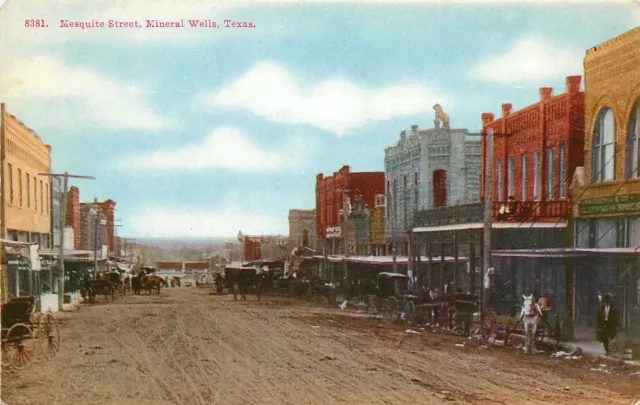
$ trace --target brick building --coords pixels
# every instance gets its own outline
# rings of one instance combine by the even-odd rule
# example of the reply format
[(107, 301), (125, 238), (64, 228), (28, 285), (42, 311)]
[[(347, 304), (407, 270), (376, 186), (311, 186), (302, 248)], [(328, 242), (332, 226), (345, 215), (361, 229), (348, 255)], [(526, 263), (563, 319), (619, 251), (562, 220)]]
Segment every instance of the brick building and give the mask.
[[(585, 94), (580, 88), (582, 76), (567, 76), (565, 82), (567, 91), (554, 97), (552, 87), (542, 87), (539, 91), (540, 98), (538, 102), (515, 112), (511, 111), (511, 104), (502, 104), (502, 117), (494, 120), (493, 114), (482, 113), (483, 133), (493, 128), (493, 162), (486, 162), (486, 138), (483, 136), (483, 169), (487, 163), (492, 165), (492, 262), (495, 269), (492, 307), (508, 315), (519, 301), (522, 294), (533, 293), (537, 296), (545, 295), (551, 298), (559, 314), (565, 313), (570, 306), (568, 295), (568, 279), (572, 276), (567, 271), (567, 264), (563, 253), (556, 253), (567, 248), (567, 223), (569, 212), (569, 189), (573, 173), (584, 163), (584, 116)], [(486, 192), (482, 186), (482, 196)]]
[(107, 200), (97, 203), (101, 210), (102, 214), (106, 220), (107, 244), (109, 251), (114, 251), (114, 241), (115, 229), (114, 214), (116, 202), (108, 198)]
[(587, 50), (584, 61), (585, 87), (585, 148), (584, 171), (578, 171), (574, 179), (574, 188), (570, 191), (575, 202), (573, 212), (575, 220), (573, 232), (575, 249), (581, 252), (585, 259), (575, 261), (572, 271), (575, 275), (571, 289), (576, 320), (580, 323), (592, 324), (598, 290), (613, 293), (615, 302), (620, 310), (623, 329), (640, 337), (640, 269), (638, 265), (640, 252), (640, 103), (640, 26)]
[(106, 246), (108, 243), (108, 228), (106, 218), (102, 212), (100, 205), (96, 201), (93, 203), (80, 203), (80, 243), (79, 250), (97, 250), (99, 255), (101, 254), (102, 246)]
[[(554, 96), (552, 87), (544, 87), (540, 89), (540, 101), (513, 113), (511, 104), (502, 104), (502, 117), (494, 120), (494, 115), (490, 113), (482, 114), (483, 127), (485, 131), (492, 127), (494, 132), (493, 149), (493, 173), (492, 177), (494, 206), (493, 217), (497, 219), (500, 208), (507, 205), (508, 196), (514, 197), (517, 203), (517, 211), (512, 214), (513, 219), (544, 221), (565, 220), (567, 214), (569, 185), (576, 168), (583, 165), (584, 147), (584, 92), (580, 91), (581, 76), (571, 76), (566, 78), (566, 93)], [(485, 147), (485, 137), (482, 141), (483, 158)]]
[(248, 262), (257, 260), (261, 259), (261, 239), (258, 237), (254, 237), (244, 236), (242, 241), (243, 245), (243, 261)]
[(342, 223), (340, 215), (345, 199), (343, 192), (345, 191), (349, 209), (353, 203), (355, 196), (360, 195), (365, 206), (374, 207), (376, 195), (384, 194), (384, 172), (351, 172), (349, 166), (345, 165), (331, 176), (326, 177), (322, 174), (316, 175), (316, 235), (319, 243), (328, 242), (330, 246), (329, 250), (334, 252), (343, 251), (342, 234)]
[(71, 227), (73, 231), (73, 249), (80, 249), (81, 241), (81, 235), (79, 190), (76, 186), (71, 186), (67, 194), (66, 220), (64, 225), (67, 227)]
[(1, 169), (3, 176), (2, 208), (3, 224), (6, 236), (9, 240), (39, 244), (42, 249), (50, 247), (51, 234), (50, 221), (50, 178), (38, 174), (50, 171), (51, 147), (43, 142), (37, 134), (14, 116), (5, 110), (5, 104), (1, 103), (1, 129), (3, 141)]

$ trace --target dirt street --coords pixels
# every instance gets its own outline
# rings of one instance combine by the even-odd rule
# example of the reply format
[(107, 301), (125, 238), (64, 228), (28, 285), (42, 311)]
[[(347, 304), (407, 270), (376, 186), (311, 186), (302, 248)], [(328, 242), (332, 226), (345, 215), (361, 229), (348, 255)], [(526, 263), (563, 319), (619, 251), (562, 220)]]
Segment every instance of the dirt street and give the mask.
[(527, 357), (519, 350), (481, 347), (481, 342), (430, 332), (419, 335), (406, 335), (402, 326), (386, 326), (377, 321), (346, 316), (339, 311), (301, 301), (279, 297), (266, 297), (259, 303), (253, 295), (248, 302), (234, 301), (231, 295), (217, 296), (204, 289), (164, 289), (159, 296), (129, 296), (108, 304), (100, 303), (71, 312), (56, 315), (61, 324), (62, 348), (55, 360), (37, 362), (18, 372), (2, 372), (2, 400), (8, 404), (95, 404), (141, 405), (160, 404), (409, 404), (613, 404), (630, 405), (634, 396), (640, 395), (640, 370), (610, 362), (604, 368), (598, 359), (558, 360), (542, 354)]

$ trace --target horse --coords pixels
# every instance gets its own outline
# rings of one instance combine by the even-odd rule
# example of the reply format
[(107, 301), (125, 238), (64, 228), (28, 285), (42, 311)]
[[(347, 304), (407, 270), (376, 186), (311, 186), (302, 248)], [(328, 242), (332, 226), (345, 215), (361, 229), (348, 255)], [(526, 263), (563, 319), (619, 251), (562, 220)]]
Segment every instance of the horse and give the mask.
[(144, 271), (140, 271), (136, 276), (132, 277), (132, 282), (131, 280), (132, 288), (133, 290), (135, 295), (140, 295), (140, 293), (142, 286), (142, 281), (146, 274)]
[(162, 278), (156, 275), (148, 275), (150, 276), (143, 277), (141, 281), (141, 288), (149, 291), (150, 294), (152, 294), (153, 289), (156, 289), (158, 294), (160, 294), (160, 289), (162, 286), (167, 287), (167, 282)]
[(528, 296), (523, 295), (523, 302), (520, 319), (524, 323), (525, 329), (525, 344), (524, 351), (528, 354), (532, 354), (538, 325), (542, 314), (538, 304), (534, 303), (533, 293)]

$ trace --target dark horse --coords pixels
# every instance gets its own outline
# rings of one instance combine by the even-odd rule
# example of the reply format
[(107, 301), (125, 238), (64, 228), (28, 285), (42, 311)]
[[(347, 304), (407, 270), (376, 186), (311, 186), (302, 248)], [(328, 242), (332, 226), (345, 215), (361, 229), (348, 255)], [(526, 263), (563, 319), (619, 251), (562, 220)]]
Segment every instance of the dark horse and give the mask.
[(160, 294), (160, 289), (162, 286), (167, 287), (167, 282), (162, 278), (158, 276), (154, 275), (149, 275), (141, 278), (141, 289), (149, 290), (149, 294), (153, 294), (152, 293), (155, 288), (158, 294)]

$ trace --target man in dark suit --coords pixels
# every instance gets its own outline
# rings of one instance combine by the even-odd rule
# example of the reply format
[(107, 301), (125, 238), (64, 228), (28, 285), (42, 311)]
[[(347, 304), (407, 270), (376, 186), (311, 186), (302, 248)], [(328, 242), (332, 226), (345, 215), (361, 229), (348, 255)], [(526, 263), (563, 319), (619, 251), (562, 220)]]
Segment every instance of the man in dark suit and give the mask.
[(602, 343), (607, 356), (611, 356), (610, 342), (616, 337), (618, 326), (618, 317), (617, 310), (613, 307), (611, 294), (607, 294), (602, 297), (601, 303), (596, 315), (596, 339)]

